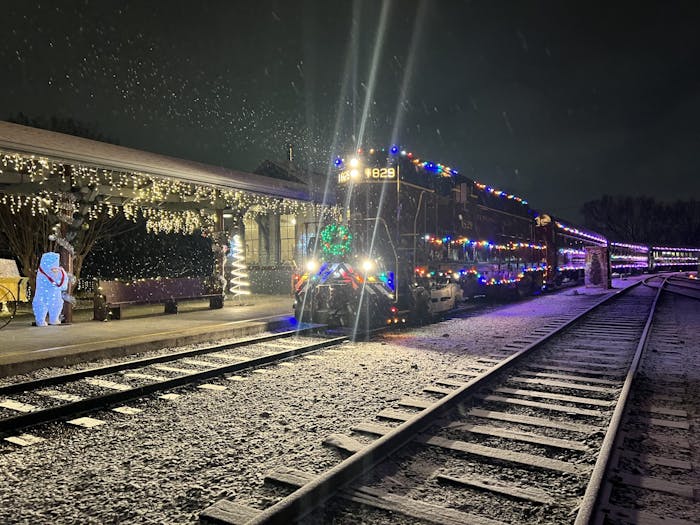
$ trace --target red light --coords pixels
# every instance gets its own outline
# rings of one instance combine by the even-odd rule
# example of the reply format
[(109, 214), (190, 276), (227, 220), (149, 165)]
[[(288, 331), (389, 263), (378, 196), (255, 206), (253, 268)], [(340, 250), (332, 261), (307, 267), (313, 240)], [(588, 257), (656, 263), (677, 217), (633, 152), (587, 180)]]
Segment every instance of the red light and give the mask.
[(392, 313), (396, 313), (398, 312), (398, 308), (394, 306), (393, 305), (390, 309), (390, 310)]

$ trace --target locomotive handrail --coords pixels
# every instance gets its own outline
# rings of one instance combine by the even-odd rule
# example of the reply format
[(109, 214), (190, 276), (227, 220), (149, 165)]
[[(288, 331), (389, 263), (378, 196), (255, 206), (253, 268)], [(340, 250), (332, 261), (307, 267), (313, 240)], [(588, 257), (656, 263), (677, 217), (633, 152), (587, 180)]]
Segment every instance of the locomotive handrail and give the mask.
[(420, 193), (418, 202), (414, 219), (413, 230), (413, 265), (415, 266), (416, 262), (417, 240), (417, 223), (422, 205), (423, 196), (427, 192), (435, 192), (432, 190), (424, 190)]
[[(381, 222), (385, 229), (390, 246), (394, 255), (395, 270), (394, 275), (394, 283), (395, 287), (394, 294), (394, 303), (398, 303), (399, 293), (399, 289), (398, 282), (399, 284), (398, 265), (398, 255), (394, 245), (393, 241), (389, 232), (388, 226), (383, 218), (379, 217), (372, 218), (364, 218), (359, 220), (367, 222), (372, 221), (376, 222)], [(373, 241), (372, 243), (372, 249), (373, 247)], [(372, 254), (370, 251), (370, 257)]]

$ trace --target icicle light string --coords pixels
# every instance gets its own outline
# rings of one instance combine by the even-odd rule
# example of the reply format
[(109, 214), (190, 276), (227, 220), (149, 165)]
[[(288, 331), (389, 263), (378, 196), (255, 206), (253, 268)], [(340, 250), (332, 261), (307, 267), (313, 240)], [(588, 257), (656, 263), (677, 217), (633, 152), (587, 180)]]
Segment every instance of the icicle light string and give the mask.
[[(201, 210), (168, 210), (163, 208), (164, 203), (192, 202), (204, 208), (231, 209), (239, 216), (247, 218), (268, 214), (291, 215), (319, 215), (325, 206), (312, 203), (243, 192), (239, 190), (217, 188), (181, 181), (165, 179), (139, 172), (121, 172), (77, 164), (61, 163), (32, 155), (0, 152), (0, 172), (9, 171), (32, 182), (42, 184), (50, 179), (59, 179), (63, 185), (81, 189), (80, 213), (88, 219), (95, 219), (105, 211), (109, 217), (114, 217), (121, 211), (128, 220), (135, 221), (141, 217), (146, 219), (148, 230), (153, 232), (182, 233), (190, 234), (198, 230), (206, 233), (214, 228), (212, 213)], [(7, 206), (14, 215), (21, 207), (29, 206), (34, 215), (61, 214), (58, 207), (62, 195), (45, 190), (34, 196), (0, 194), (0, 203)], [(113, 197), (120, 197), (124, 200), (120, 203), (110, 202), (109, 197), (101, 200), (94, 199), (102, 187), (107, 186)], [(332, 206), (331, 215), (340, 216), (339, 211)]]

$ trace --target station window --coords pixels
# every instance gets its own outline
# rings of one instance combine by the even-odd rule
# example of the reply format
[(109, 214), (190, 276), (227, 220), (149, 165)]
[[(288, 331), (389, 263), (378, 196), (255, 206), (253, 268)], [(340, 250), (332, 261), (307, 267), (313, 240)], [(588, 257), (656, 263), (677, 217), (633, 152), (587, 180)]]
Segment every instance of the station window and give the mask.
[(280, 262), (291, 262), (295, 260), (296, 256), (295, 250), (296, 236), (296, 219), (294, 215), (280, 215)]
[(248, 264), (260, 263), (260, 241), (258, 224), (254, 218), (244, 218), (245, 236), (244, 235), (245, 243), (245, 259)]

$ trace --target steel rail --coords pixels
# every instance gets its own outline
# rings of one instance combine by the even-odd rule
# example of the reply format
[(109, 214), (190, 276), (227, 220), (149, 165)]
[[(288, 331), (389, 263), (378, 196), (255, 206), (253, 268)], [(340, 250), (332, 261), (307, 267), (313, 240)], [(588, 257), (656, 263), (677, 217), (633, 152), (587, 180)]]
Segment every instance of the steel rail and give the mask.
[(348, 337), (338, 337), (240, 362), (180, 376), (126, 390), (83, 400), (0, 420), (0, 432), (5, 434), (40, 424), (103, 408), (165, 390), (167, 390), (224, 374), (265, 365), (347, 341)]
[(700, 280), (696, 279), (691, 279), (687, 277), (683, 276), (676, 276), (674, 275), (669, 278), (669, 284), (683, 286), (690, 288), (696, 289), (700, 289)]
[(574, 525), (586, 525), (590, 523), (596, 511), (604, 477), (619, 435), (619, 431), (622, 421), (631, 393), (632, 385), (645, 349), (656, 309), (657, 304), (663, 290), (667, 278), (664, 278), (652, 303), (648, 317), (631, 363), (614, 411), (589, 481), (578, 511)]
[(641, 283), (641, 281), (606, 297), (553, 331), (541, 337), (490, 369), (480, 374), (465, 384), (376, 440), (315, 479), (307, 483), (291, 494), (247, 521), (245, 525), (264, 525), (275, 524), (284, 525), (298, 521), (309, 515), (344, 488), (369, 471), (391, 454), (413, 441), (416, 436), (423, 432), (442, 416), (468, 397), (481, 389), (497, 375), (511, 369), (534, 350), (601, 306), (630, 291)]
[[(661, 279), (665, 278), (665, 291), (682, 296), (700, 300), (700, 283), (697, 283), (690, 279), (674, 274), (669, 274), (671, 275), (661, 276), (661, 275), (650, 277), (644, 280), (644, 285), (653, 288), (658, 288), (659, 286), (649, 284), (648, 281), (655, 279)], [(692, 290), (697, 293), (690, 292)]]
[(128, 361), (111, 365), (83, 370), (75, 372), (0, 386), (0, 395), (7, 395), (24, 392), (33, 389), (70, 382), (86, 378), (110, 374), (124, 370), (177, 360), (182, 358), (201, 355), (227, 349), (231, 349), (256, 343), (285, 338), (315, 330), (318, 325), (298, 330), (287, 331), (258, 337), (253, 337), (238, 341), (178, 352)]
[(695, 292), (689, 292), (687, 287), (682, 287), (686, 290), (678, 289), (674, 289), (671, 287), (680, 287), (680, 285), (673, 284), (669, 284), (665, 290), (666, 292), (687, 297), (698, 300), (700, 300), (700, 290), (696, 290)]

